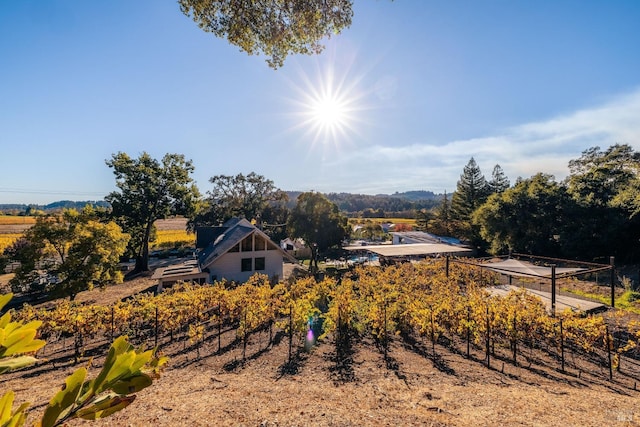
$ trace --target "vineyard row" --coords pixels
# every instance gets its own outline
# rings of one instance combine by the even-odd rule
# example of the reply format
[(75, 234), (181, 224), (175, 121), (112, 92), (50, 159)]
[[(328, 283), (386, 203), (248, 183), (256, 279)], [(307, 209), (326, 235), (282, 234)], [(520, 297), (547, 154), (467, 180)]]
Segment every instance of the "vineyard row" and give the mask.
[(461, 264), (452, 265), (446, 276), (443, 261), (435, 260), (416, 264), (405, 264), (383, 268), (363, 267), (338, 280), (330, 278), (317, 282), (311, 278), (299, 279), (291, 283), (272, 286), (266, 276), (256, 274), (245, 285), (230, 287), (224, 282), (205, 286), (182, 285), (160, 295), (140, 294), (112, 306), (82, 305), (64, 302), (49, 310), (25, 306), (14, 314), (16, 319), (24, 321), (41, 320), (40, 336), (49, 340), (73, 336), (79, 344), (94, 338), (113, 338), (122, 335), (139, 335), (143, 331), (160, 336), (173, 336), (174, 332), (185, 331), (192, 342), (202, 341), (207, 325), (228, 323), (234, 325), (237, 337), (246, 345), (248, 334), (259, 329), (276, 327), (288, 334), (291, 346), (294, 335), (303, 340), (313, 325), (322, 324), (322, 336), (331, 334), (338, 343), (344, 336), (368, 334), (374, 337), (386, 351), (389, 338), (396, 334), (419, 334), (435, 344), (442, 335), (459, 337), (467, 341), (467, 354), (471, 344), (486, 349), (487, 364), (495, 344), (511, 349), (515, 363), (519, 345), (553, 348), (563, 355), (565, 346), (592, 355), (611, 370), (616, 369), (623, 354), (636, 360), (640, 335), (640, 324), (633, 322), (623, 325), (621, 316), (607, 324), (602, 316), (584, 316), (568, 311), (555, 317), (549, 316), (540, 300), (523, 290), (512, 292), (504, 297), (492, 296), (484, 287), (497, 281), (497, 276), (485, 273), (481, 277), (477, 268)]

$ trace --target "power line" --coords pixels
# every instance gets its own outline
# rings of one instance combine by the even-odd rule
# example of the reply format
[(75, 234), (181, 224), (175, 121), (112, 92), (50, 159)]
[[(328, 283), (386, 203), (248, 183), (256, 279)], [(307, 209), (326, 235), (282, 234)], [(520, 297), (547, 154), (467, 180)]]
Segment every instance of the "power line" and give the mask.
[(57, 195), (72, 195), (95, 196), (104, 196), (109, 193), (108, 191), (104, 192), (88, 191), (59, 190), (26, 189), (14, 188), (6, 188), (0, 187), (0, 193), (25, 194), (34, 194)]

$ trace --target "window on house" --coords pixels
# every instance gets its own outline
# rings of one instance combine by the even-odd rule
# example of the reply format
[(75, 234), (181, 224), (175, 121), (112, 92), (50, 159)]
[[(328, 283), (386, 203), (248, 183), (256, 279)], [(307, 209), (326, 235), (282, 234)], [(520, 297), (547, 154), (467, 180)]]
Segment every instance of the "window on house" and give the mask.
[(254, 246), (254, 250), (257, 251), (261, 251), (265, 250), (266, 246), (266, 242), (264, 238), (262, 236), (256, 235), (255, 234)]
[(259, 257), (255, 258), (255, 268), (253, 268), (257, 271), (261, 271), (265, 270), (265, 257)]
[(248, 271), (252, 271), (252, 258), (242, 258), (241, 261), (241, 271), (244, 272)]
[(242, 251), (244, 252), (248, 252), (253, 250), (253, 235), (251, 235), (242, 240)]

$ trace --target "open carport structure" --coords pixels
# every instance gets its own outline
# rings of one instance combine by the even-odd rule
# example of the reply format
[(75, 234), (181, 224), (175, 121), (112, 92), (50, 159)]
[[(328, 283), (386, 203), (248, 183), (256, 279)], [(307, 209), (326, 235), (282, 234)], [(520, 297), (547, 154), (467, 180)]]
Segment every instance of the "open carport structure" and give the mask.
[(450, 255), (461, 256), (473, 256), (473, 250), (469, 248), (442, 243), (418, 243), (414, 244), (401, 244), (391, 245), (387, 244), (379, 245), (355, 246), (348, 246), (343, 249), (353, 252), (362, 252), (373, 253), (382, 258), (397, 259), (417, 259), (436, 256), (446, 256)]
[(463, 260), (454, 261), (475, 265), (483, 269), (496, 272), (508, 277), (509, 284), (494, 288), (494, 294), (503, 294), (508, 292), (510, 288), (516, 288), (511, 284), (513, 277), (535, 278), (550, 282), (551, 292), (528, 290), (540, 297), (548, 305), (549, 311), (553, 314), (569, 306), (572, 310), (593, 311), (604, 307), (603, 304), (590, 302), (567, 296), (556, 297), (556, 281), (560, 279), (601, 272), (606, 272), (610, 274), (611, 299), (611, 306), (615, 306), (615, 271), (614, 258), (610, 257), (610, 264), (601, 264), (520, 254), (511, 254), (511, 256), (477, 260), (480, 262), (471, 262)]

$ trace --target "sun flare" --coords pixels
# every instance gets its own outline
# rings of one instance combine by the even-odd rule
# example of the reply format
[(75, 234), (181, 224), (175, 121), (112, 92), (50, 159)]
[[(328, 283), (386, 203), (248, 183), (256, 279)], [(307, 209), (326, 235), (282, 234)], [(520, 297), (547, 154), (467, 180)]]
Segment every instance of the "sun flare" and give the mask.
[(310, 136), (312, 145), (318, 144), (327, 148), (332, 147), (337, 149), (353, 140), (354, 135), (357, 131), (357, 125), (359, 121), (358, 113), (362, 108), (361, 103), (363, 95), (358, 89), (358, 79), (347, 78), (348, 70), (341, 76), (336, 75), (334, 68), (328, 67), (312, 77), (305, 73), (301, 74), (302, 86), (294, 85), (299, 95), (298, 99), (294, 101), (297, 107), (295, 128), (302, 130), (306, 136)]
[(348, 118), (348, 112), (346, 106), (336, 97), (332, 95), (327, 95), (313, 101), (310, 106), (310, 113), (314, 122), (318, 125), (324, 127), (338, 127), (345, 126)]

